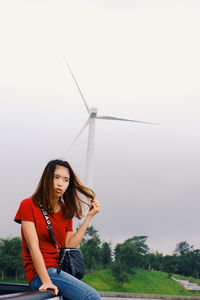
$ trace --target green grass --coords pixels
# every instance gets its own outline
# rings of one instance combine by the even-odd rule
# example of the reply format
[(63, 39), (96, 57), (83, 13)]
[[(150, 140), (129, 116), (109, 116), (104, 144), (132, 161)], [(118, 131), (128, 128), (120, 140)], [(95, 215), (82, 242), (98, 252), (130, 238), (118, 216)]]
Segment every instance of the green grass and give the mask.
[(6, 277), (4, 280), (0, 280), (0, 282), (10, 283), (23, 284), (27, 284), (27, 280), (26, 279), (16, 280), (14, 278), (10, 277)]
[[(84, 277), (83, 281), (89, 284), (99, 291), (119, 292), (136, 293), (154, 294), (171, 295), (194, 296), (200, 296), (200, 293), (195, 291), (188, 291), (186, 290), (172, 279), (168, 277), (168, 274), (163, 272), (157, 271), (151, 271), (139, 269), (135, 269), (135, 274), (129, 274), (129, 281), (122, 286), (114, 280), (110, 270), (102, 270), (94, 271), (89, 273)], [(200, 279), (198, 282), (192, 278), (186, 278), (189, 280), (200, 284)], [(183, 276), (176, 275), (176, 278), (183, 278)]]
[[(87, 283), (92, 286), (99, 291), (106, 292), (113, 292), (120, 293), (124, 292), (126, 293), (160, 295), (167, 295), (190, 296), (200, 296), (200, 292), (194, 291), (189, 291), (185, 290), (182, 286), (175, 282), (173, 279), (169, 278), (168, 274), (163, 272), (157, 271), (153, 271), (138, 269), (134, 269), (135, 274), (129, 274), (129, 281), (122, 286), (114, 280), (110, 270), (97, 270), (87, 273), (84, 278), (83, 281)], [(178, 279), (187, 279), (190, 281), (198, 283), (200, 286), (200, 279), (195, 279), (191, 277), (186, 277), (179, 275), (174, 275), (172, 276)], [(26, 283), (26, 281), (16, 281), (10, 278), (3, 282), (22, 283)]]

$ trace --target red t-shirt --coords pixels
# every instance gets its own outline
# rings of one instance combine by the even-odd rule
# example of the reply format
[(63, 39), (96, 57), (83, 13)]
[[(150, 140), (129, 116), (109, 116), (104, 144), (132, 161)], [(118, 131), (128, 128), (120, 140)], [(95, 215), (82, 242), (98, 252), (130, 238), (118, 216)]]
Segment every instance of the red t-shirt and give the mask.
[[(32, 198), (27, 198), (22, 201), (20, 205), (14, 220), (18, 223), (21, 223), (21, 221), (32, 221), (35, 225), (36, 231), (38, 236), (40, 249), (43, 256), (46, 268), (57, 267), (59, 260), (59, 255), (55, 246), (50, 236), (45, 219), (40, 208), (33, 203)], [(56, 242), (59, 247), (64, 247), (65, 238), (68, 231), (72, 231), (72, 219), (67, 219), (64, 215), (62, 208), (58, 213), (49, 214), (49, 218), (51, 222), (52, 228), (55, 236)], [(24, 268), (28, 282), (30, 283), (37, 273), (33, 264), (29, 249), (27, 244), (22, 230), (21, 229), (22, 239), (22, 257), (24, 261)]]

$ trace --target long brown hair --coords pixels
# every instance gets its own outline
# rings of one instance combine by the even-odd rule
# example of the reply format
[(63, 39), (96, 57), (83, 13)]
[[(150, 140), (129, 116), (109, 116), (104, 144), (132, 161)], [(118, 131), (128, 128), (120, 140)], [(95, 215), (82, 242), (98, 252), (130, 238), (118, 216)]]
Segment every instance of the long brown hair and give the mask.
[(57, 166), (62, 166), (68, 169), (70, 177), (69, 184), (67, 189), (63, 195), (63, 199), (65, 204), (64, 206), (64, 210), (66, 218), (73, 218), (74, 216), (80, 219), (83, 215), (83, 205), (84, 203), (90, 206), (89, 203), (87, 203), (80, 198), (79, 193), (83, 194), (88, 200), (92, 201), (96, 195), (93, 190), (84, 186), (80, 181), (67, 161), (57, 159), (49, 162), (45, 168), (43, 172), (42, 176), (35, 192), (32, 196), (33, 201), (38, 207), (40, 202), (48, 213), (53, 213), (53, 194), (54, 196), (53, 183), (54, 173)]

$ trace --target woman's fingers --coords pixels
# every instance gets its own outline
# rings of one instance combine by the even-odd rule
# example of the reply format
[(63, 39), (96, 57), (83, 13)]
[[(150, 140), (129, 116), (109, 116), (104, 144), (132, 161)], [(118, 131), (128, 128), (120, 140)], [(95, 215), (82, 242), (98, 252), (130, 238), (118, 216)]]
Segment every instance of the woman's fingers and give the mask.
[(91, 203), (91, 205), (94, 205), (98, 207), (100, 206), (100, 202), (96, 200), (96, 199), (95, 197)]
[(97, 201), (92, 201), (90, 205), (90, 207), (91, 209), (100, 207), (100, 203)]
[(97, 200), (95, 204), (96, 208), (100, 208), (101, 205), (100, 204)]
[(39, 291), (43, 292), (44, 291), (48, 290), (52, 290), (56, 296), (58, 294), (58, 290), (57, 286), (53, 285), (55, 284), (49, 283), (44, 283), (44, 284), (40, 286)]
[(90, 211), (89, 211), (91, 216), (92, 213), (93, 216), (100, 211), (101, 206), (99, 202), (100, 201), (98, 201), (95, 199), (91, 202)]

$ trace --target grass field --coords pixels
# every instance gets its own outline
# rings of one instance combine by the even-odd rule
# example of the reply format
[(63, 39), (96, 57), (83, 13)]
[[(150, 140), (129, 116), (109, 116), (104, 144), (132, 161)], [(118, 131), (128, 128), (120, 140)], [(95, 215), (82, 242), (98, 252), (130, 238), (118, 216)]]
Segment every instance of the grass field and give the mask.
[[(188, 291), (186, 290), (172, 279), (169, 277), (167, 273), (156, 271), (151, 271), (139, 269), (135, 269), (135, 274), (129, 276), (129, 281), (122, 286), (114, 280), (110, 270), (101, 270), (92, 272), (86, 275), (83, 280), (92, 286), (96, 289), (100, 291), (120, 292), (135, 293), (155, 294), (172, 295), (198, 296), (200, 296), (200, 293), (195, 291)], [(193, 278), (189, 278), (190, 281), (196, 282), (200, 284), (200, 280), (194, 280)], [(176, 278), (181, 278), (179, 279), (187, 278), (183, 276), (176, 275)]]
[[(132, 293), (137, 294), (169, 295), (190, 296), (200, 296), (200, 292), (194, 291), (187, 291), (181, 286), (168, 276), (168, 274), (163, 272), (157, 271), (151, 271), (139, 269), (135, 269), (135, 274), (129, 274), (129, 281), (122, 286), (114, 280), (110, 270), (97, 270), (86, 274), (83, 280), (85, 282), (92, 286), (99, 291), (105, 292), (108, 294), (113, 292), (120, 293), (124, 292), (130, 294)], [(200, 280), (195, 279), (190, 277), (189, 278), (179, 275), (172, 275), (178, 279), (187, 279), (200, 285)], [(10, 278), (6, 280), (6, 282), (21, 283), (26, 283), (26, 281), (22, 281), (18, 282)]]

